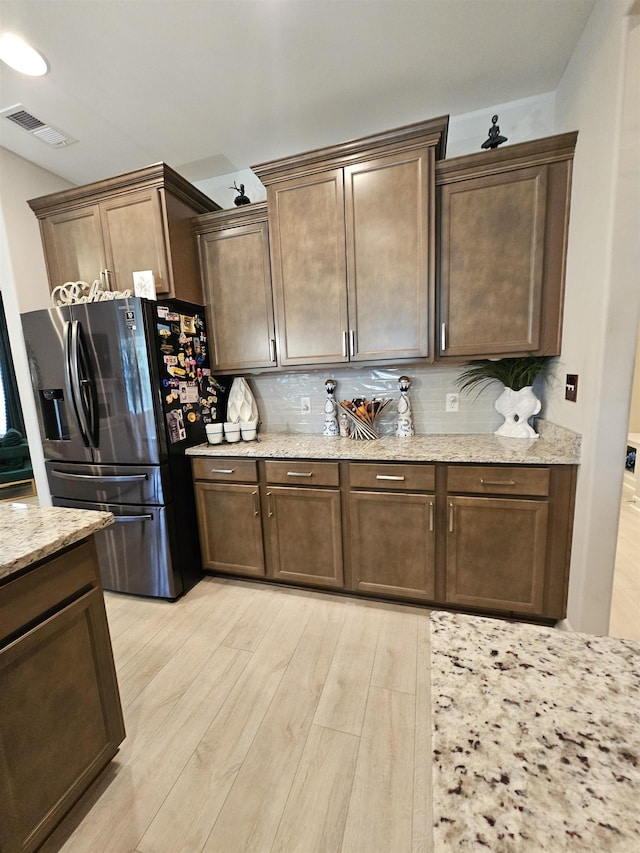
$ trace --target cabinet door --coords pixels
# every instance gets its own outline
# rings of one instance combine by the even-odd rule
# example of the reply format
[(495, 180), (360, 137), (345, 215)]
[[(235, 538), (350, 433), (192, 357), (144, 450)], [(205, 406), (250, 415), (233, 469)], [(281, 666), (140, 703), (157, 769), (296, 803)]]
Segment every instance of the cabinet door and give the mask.
[(97, 205), (84, 207), (51, 215), (41, 221), (41, 231), (48, 274), (51, 289), (66, 282), (73, 281), (83, 281), (90, 284), (95, 280), (99, 280), (101, 272), (106, 264), (99, 210)]
[(350, 497), (350, 554), (352, 589), (364, 592), (432, 600), (435, 596), (435, 497), (431, 495), (369, 492), (351, 492)]
[(154, 276), (157, 294), (169, 294), (172, 290), (166, 255), (166, 241), (168, 237), (165, 232), (160, 197), (157, 189), (126, 193), (100, 203), (101, 218), (103, 230), (110, 290), (133, 290), (133, 271), (151, 270)]
[(429, 355), (430, 326), (430, 303), (433, 293), (432, 208), (433, 188), (432, 149), (425, 148), (388, 156), (347, 167), (345, 173), (346, 232), (351, 360), (422, 358)]
[(339, 588), (343, 586), (343, 568), (340, 494), (338, 490), (285, 487), (268, 487), (266, 494), (268, 517), (268, 538), (270, 549), (271, 571), (274, 578), (295, 583), (307, 583)]
[(267, 187), (274, 298), (278, 332), (279, 362), (282, 366), (344, 362), (348, 360), (347, 339), (348, 328), (347, 311), (343, 177), (341, 169), (315, 175), (290, 179)]
[(34, 851), (113, 756), (124, 736), (124, 732), (102, 594), (101, 590), (92, 590), (7, 646), (0, 653), (0, 778), (0, 791), (3, 795), (3, 804), (9, 808), (9, 819), (3, 829), (11, 834), (6, 850)]
[(519, 354), (536, 351), (540, 346), (547, 174), (545, 165), (448, 183), (441, 188), (440, 252), (439, 296), (440, 300), (440, 356), (463, 358)]
[(264, 555), (259, 501), (258, 486), (223, 483), (195, 483), (195, 490), (203, 567), (217, 571), (253, 576), (264, 576)]
[(450, 496), (448, 500), (448, 519), (446, 601), (451, 604), (506, 611), (523, 614), (543, 614), (547, 533), (548, 502), (535, 500)]
[(267, 223), (262, 222), (199, 235), (199, 244), (205, 299), (209, 323), (210, 345), (214, 368), (240, 371), (252, 368), (265, 368), (275, 365), (275, 340)]

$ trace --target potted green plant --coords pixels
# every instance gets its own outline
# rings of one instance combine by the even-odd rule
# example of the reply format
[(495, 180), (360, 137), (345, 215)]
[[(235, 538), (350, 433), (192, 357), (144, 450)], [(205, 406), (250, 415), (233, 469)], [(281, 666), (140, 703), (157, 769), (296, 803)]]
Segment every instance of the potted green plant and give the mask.
[(552, 356), (525, 356), (493, 360), (485, 359), (470, 363), (460, 374), (456, 381), (463, 393), (477, 388), (479, 392), (493, 382), (500, 382), (505, 388), (495, 404), (495, 408), (504, 418), (504, 423), (496, 430), (496, 434), (511, 437), (538, 438), (528, 419), (540, 411), (541, 403), (532, 388), (534, 381), (539, 377), (547, 377), (552, 359)]

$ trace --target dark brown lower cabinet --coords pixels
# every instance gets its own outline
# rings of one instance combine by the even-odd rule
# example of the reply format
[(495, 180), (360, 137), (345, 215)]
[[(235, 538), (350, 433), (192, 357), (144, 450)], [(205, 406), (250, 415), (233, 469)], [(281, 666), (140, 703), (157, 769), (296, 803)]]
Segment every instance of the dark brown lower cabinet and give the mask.
[(221, 572), (252, 576), (264, 576), (265, 568), (258, 486), (228, 483), (208, 483), (196, 483), (195, 487), (203, 567)]
[(446, 602), (452, 605), (511, 611), (522, 614), (540, 615), (543, 611), (546, 556), (548, 501), (508, 498), (448, 496), (448, 517), (446, 577)]
[(350, 557), (352, 589), (363, 592), (428, 600), (434, 600), (435, 593), (435, 497), (431, 495), (358, 491), (351, 491), (350, 496)]
[(341, 588), (343, 584), (342, 532), (341, 519), (341, 497), (338, 489), (268, 485), (266, 490), (267, 512), (265, 536), (268, 543), (272, 577), (293, 583), (316, 584), (332, 588)]
[(0, 587), (0, 850), (13, 853), (36, 850), (66, 813), (116, 753), (125, 733), (103, 599), (93, 542), (87, 540)]

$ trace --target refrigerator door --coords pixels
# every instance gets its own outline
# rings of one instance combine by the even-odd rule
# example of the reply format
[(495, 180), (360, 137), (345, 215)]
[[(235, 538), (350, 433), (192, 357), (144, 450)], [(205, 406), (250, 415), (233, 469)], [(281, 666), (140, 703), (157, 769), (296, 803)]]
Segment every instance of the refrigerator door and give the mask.
[(108, 590), (138, 595), (174, 599), (180, 596), (184, 590), (181, 577), (174, 567), (171, 553), (175, 551), (175, 526), (173, 518), (172, 506), (149, 506), (97, 503), (54, 497), (53, 506), (70, 507), (113, 512), (115, 520), (114, 524), (94, 534), (103, 587)]
[(154, 372), (154, 362), (150, 359), (145, 326), (144, 303), (137, 298), (74, 305), (71, 309), (72, 328), (71, 339), (73, 343), (75, 329), (81, 344), (79, 348), (71, 348), (71, 382), (77, 369), (81, 391), (94, 383), (97, 404), (97, 421), (92, 431), (88, 412), (90, 441), (93, 446), (93, 461), (98, 464), (157, 464), (166, 454), (165, 431), (158, 429), (157, 420), (159, 415), (158, 382)]
[(75, 407), (69, 367), (70, 361), (70, 345), (71, 314), (68, 306), (55, 309), (35, 311), (22, 315), (22, 321), (42, 442), (45, 458), (56, 460), (70, 459), (89, 462), (92, 458), (92, 449)]

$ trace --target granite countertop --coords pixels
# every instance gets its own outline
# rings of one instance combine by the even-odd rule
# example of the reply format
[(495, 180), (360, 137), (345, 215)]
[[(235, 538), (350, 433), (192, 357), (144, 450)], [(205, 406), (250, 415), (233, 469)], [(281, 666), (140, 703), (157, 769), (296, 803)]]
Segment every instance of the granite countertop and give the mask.
[(0, 504), (0, 582), (19, 570), (39, 561), (113, 523), (113, 515), (109, 512), (66, 508), (33, 506), (19, 503)]
[(406, 461), (527, 464), (579, 464), (581, 440), (578, 434), (547, 422), (538, 422), (540, 436), (536, 439), (517, 439), (500, 437), (492, 434), (443, 435), (439, 434), (419, 435), (409, 438), (401, 438), (384, 436), (376, 440), (365, 441), (314, 434), (286, 433), (259, 434), (258, 441), (198, 445), (185, 450), (188, 456), (230, 456), (256, 458), (299, 458), (337, 460)]
[(431, 613), (433, 737), (434, 849), (439, 851), (488, 849), (494, 853), (520, 853), (525, 850), (624, 853), (640, 849), (640, 643), (568, 632), (464, 615), (436, 612)]

